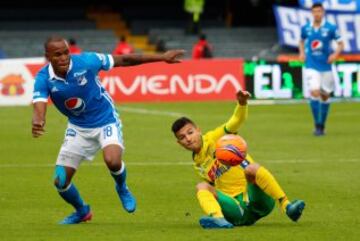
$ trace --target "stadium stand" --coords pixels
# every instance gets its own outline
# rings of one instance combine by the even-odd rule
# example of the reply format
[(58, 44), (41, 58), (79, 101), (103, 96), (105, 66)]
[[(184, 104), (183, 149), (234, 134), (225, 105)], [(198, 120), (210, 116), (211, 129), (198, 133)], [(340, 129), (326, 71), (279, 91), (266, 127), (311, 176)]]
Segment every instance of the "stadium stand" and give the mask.
[[(155, 51), (158, 43), (167, 48), (182, 48), (187, 50), (187, 57), (190, 57), (192, 47), (198, 36), (185, 34), (189, 21), (188, 16), (183, 9), (183, 1), (170, 2), (165, 0), (157, 0), (157, 5), (146, 0), (122, 1), (104, 0), (104, 5), (96, 4), (92, 5), (90, 0), (87, 5), (83, 0), (83, 5), (74, 3), (55, 1), (45, 6), (30, 6), (34, 3), (22, 8), (4, 6), (0, 7), (0, 48), (6, 52), (8, 58), (43, 56), (43, 48), (42, 44), (47, 37), (54, 34), (61, 35), (67, 38), (75, 38), (79, 46), (86, 51), (112, 52), (119, 36), (126, 35), (129, 43), (134, 46), (136, 52), (151, 53)], [(276, 32), (273, 25), (267, 26), (262, 23), (262, 27), (254, 27), (238, 26), (230, 28), (224, 15), (224, 4), (208, 1), (201, 20), (202, 32), (206, 33), (214, 48), (214, 57), (241, 57), (249, 59), (260, 58), (275, 59), (281, 49), (277, 44)], [(270, 17), (265, 14), (259, 21), (266, 21)], [(241, 5), (235, 5), (239, 10)]]
[(117, 40), (113, 30), (95, 30), (84, 30), (80, 31), (74, 30), (61, 30), (53, 31), (55, 30), (38, 31), (0, 31), (0, 48), (5, 50), (8, 57), (14, 58), (43, 56), (43, 42), (48, 36), (55, 35), (60, 35), (69, 38), (75, 38), (79, 46), (87, 51), (112, 52)]
[[(249, 28), (245, 27), (237, 28), (224, 28), (204, 28), (203, 31), (207, 36), (214, 48), (214, 57), (241, 57), (249, 59), (255, 58), (274, 59), (277, 55), (276, 51), (278, 48), (277, 43), (276, 28)], [(197, 40), (197, 36), (186, 35), (183, 29), (177, 28), (155, 28), (150, 30), (149, 35), (149, 41), (154, 43), (160, 39), (164, 41), (167, 48), (182, 48), (186, 50), (188, 57), (190, 57), (192, 46)]]
[(116, 44), (117, 38), (115, 33), (110, 29), (97, 29), (96, 21), (87, 18), (87, 10), (83, 7), (66, 7), (60, 6), (55, 8), (48, 7), (42, 8), (0, 8), (0, 48), (6, 51), (7, 57), (12, 58), (43, 56), (43, 43), (50, 35), (60, 35), (66, 38), (75, 38), (81, 48), (88, 51), (111, 52)]

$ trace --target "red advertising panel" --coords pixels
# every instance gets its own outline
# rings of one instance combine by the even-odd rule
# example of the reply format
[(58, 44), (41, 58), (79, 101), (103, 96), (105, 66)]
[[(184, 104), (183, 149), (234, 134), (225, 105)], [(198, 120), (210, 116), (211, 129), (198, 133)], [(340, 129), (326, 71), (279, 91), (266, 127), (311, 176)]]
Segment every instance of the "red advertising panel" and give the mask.
[[(166, 101), (191, 101), (214, 100), (233, 100), (235, 91), (239, 89), (245, 89), (243, 70), (243, 59), (215, 59), (213, 60), (186, 60), (178, 64), (155, 63), (138, 66), (113, 68), (111, 71), (101, 71), (100, 76), (101, 82), (111, 95), (115, 102)], [(44, 58), (22, 59), (0, 61), (0, 105), (26, 105), (31, 103), (33, 87), (33, 81), (36, 74), (45, 63)]]
[(108, 72), (101, 72), (100, 76), (102, 83), (109, 92), (115, 102), (159, 101), (191, 101), (214, 100), (232, 100), (234, 97), (234, 92), (239, 89), (245, 89), (243, 70), (243, 62), (240, 58), (232, 60), (228, 59), (218, 60), (202, 60), (192, 61), (188, 60), (178, 64), (155, 63), (132, 67), (115, 68)]

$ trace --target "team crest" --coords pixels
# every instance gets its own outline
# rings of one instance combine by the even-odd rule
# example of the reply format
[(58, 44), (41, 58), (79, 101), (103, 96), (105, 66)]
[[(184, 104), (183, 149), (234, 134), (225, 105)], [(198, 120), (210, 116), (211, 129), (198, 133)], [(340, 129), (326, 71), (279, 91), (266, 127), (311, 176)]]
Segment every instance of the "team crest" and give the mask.
[(85, 76), (86, 72), (86, 69), (85, 71), (74, 73), (74, 77), (76, 78), (77, 82), (78, 85), (80, 86), (84, 86), (88, 82)]
[(321, 33), (322, 37), (327, 37), (329, 33), (329, 30), (327, 29), (322, 29)]

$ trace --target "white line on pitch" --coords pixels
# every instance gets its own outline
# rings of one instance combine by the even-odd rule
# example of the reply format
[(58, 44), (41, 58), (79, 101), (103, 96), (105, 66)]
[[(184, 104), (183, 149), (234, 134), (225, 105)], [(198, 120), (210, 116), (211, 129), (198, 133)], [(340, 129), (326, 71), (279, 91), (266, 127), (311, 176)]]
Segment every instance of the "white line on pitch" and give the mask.
[(142, 114), (153, 115), (169, 116), (174, 117), (179, 117), (187, 115), (182, 113), (176, 112), (165, 111), (155, 110), (151, 110), (142, 108), (138, 108), (119, 106), (120, 111), (132, 113)]
[[(126, 166), (188, 166), (192, 165), (192, 161), (186, 162), (154, 162), (148, 161), (150, 162), (126, 162)], [(309, 159), (295, 159), (293, 160), (266, 160), (262, 163), (271, 164), (306, 164), (321, 163), (325, 163), (327, 160)], [(56, 164), (44, 164), (40, 163), (36, 164), (37, 163), (29, 164), (20, 164), (16, 163), (12, 164), (0, 164), (0, 168), (39, 168), (52, 167)], [(335, 163), (360, 163), (359, 159), (350, 158), (352, 159), (337, 159)], [(105, 164), (101, 162), (89, 163), (85, 162), (82, 166), (94, 166), (98, 167), (99, 166), (104, 166)]]

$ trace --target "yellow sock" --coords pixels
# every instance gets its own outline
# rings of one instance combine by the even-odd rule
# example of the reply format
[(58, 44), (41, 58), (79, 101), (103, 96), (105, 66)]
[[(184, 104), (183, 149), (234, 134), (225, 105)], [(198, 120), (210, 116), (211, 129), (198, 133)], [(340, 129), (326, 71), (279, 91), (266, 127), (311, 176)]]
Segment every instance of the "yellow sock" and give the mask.
[(214, 196), (210, 191), (206, 190), (199, 190), (197, 193), (197, 198), (199, 202), (201, 207), (205, 213), (206, 215), (213, 216), (213, 217), (220, 218), (224, 217), (220, 206), (218, 202)]
[(283, 212), (286, 212), (286, 207), (290, 202), (286, 196), (284, 197), (280, 199), (279, 198), (280, 206)]
[(286, 207), (289, 203), (285, 193), (280, 186), (274, 177), (266, 168), (262, 167), (260, 167), (257, 172), (256, 175), (256, 183), (263, 191), (274, 199), (278, 201), (282, 210), (285, 212), (286, 211)]

